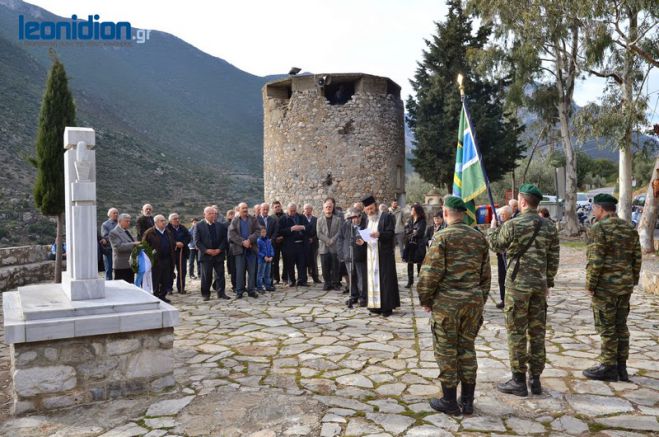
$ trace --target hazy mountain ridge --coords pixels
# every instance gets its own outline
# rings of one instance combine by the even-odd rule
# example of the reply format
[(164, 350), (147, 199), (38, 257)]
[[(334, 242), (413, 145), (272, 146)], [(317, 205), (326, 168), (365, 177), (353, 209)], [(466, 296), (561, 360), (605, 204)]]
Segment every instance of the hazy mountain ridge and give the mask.
[[(97, 132), (97, 151), (99, 219), (103, 218), (106, 208), (113, 205), (136, 215), (140, 205), (146, 201), (153, 203), (157, 212), (167, 213), (175, 209), (184, 213), (200, 215), (203, 204), (214, 201), (226, 207), (242, 199), (254, 201), (262, 197), (262, 114), (261, 89), (266, 80), (242, 71), (222, 59), (210, 56), (168, 33), (152, 31), (149, 42), (123, 47), (103, 46), (81, 47), (63, 42), (54, 47), (60, 60), (64, 63), (77, 107), (77, 125), (94, 127)], [(59, 19), (54, 15), (38, 7), (15, 0), (0, 0), (0, 111), (0, 155), (5, 169), (0, 174), (0, 217), (5, 219), (0, 228), (0, 246), (46, 239), (37, 236), (50, 230), (44, 220), (36, 220), (31, 193), (35, 171), (24, 158), (33, 154), (40, 103), (51, 62), (47, 45), (28, 44), (18, 40), (18, 16), (22, 14), (28, 19)]]

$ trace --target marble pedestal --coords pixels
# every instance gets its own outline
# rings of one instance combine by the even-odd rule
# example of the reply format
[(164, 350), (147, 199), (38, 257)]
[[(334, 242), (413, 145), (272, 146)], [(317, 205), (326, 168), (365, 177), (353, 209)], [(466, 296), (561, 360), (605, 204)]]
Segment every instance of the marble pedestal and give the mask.
[(173, 328), (178, 322), (178, 310), (126, 281), (105, 281), (105, 298), (71, 301), (61, 284), (41, 284), (22, 287), (16, 291), (3, 293), (5, 341), (11, 345), (12, 413), (18, 414), (23, 412), (45, 410), (144, 392), (157, 391), (174, 384), (173, 371)]

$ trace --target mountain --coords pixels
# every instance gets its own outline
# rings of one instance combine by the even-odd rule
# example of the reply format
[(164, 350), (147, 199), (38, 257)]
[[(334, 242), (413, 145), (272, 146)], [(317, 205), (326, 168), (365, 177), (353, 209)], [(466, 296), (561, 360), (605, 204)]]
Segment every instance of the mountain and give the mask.
[[(242, 200), (253, 202), (262, 197), (262, 113), (261, 88), (268, 79), (249, 74), (223, 60), (204, 53), (174, 36), (153, 30), (147, 43), (116, 47), (99, 43), (89, 47), (65, 41), (55, 43), (56, 55), (65, 66), (77, 109), (77, 125), (92, 127), (97, 131), (98, 204), (100, 221), (108, 207), (115, 206), (136, 216), (142, 203), (151, 202), (157, 212), (166, 213), (176, 210), (186, 216), (200, 215), (204, 204), (215, 203), (227, 208)], [(33, 154), (40, 102), (51, 63), (48, 44), (18, 41), (18, 17), (23, 14), (26, 20), (58, 20), (62, 19), (45, 10), (18, 0), (0, 0), (0, 155), (4, 170), (0, 175), (0, 246), (48, 239), (51, 226), (35, 213), (31, 192), (35, 171), (25, 159)]]

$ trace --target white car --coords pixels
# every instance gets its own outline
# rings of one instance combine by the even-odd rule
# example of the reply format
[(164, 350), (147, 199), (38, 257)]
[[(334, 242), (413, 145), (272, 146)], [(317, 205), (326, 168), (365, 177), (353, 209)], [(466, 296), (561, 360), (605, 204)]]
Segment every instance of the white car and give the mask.
[(591, 201), (589, 198), (587, 193), (579, 192), (577, 194), (577, 198), (576, 203), (577, 207), (589, 207), (591, 203)]

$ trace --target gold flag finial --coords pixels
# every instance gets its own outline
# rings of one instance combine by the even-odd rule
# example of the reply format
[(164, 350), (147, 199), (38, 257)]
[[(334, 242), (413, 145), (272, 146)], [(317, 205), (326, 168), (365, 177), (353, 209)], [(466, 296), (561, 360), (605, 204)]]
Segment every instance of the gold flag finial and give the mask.
[(464, 97), (464, 91), (463, 80), (464, 78), (462, 74), (458, 74), (457, 79), (458, 84), (461, 97)]

